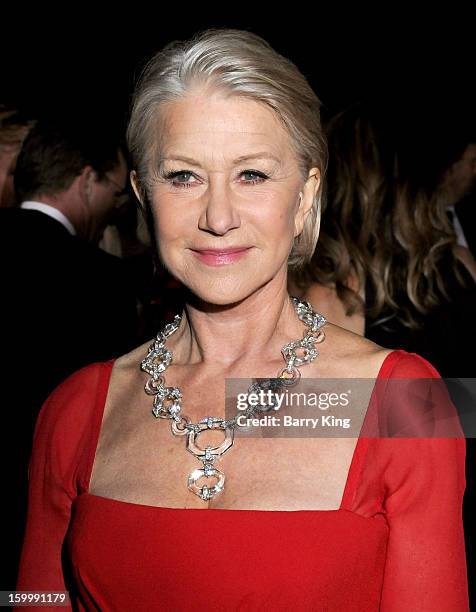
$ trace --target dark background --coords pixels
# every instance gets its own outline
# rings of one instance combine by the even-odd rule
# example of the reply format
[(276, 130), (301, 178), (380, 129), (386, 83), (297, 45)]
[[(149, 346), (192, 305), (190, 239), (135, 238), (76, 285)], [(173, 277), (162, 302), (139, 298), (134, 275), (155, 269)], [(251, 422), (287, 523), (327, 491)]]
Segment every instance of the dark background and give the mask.
[(475, 102), (473, 93), (474, 69), (473, 31), (469, 10), (447, 5), (440, 12), (434, 5), (422, 16), (398, 3), (386, 3), (372, 11), (335, 5), (318, 4), (273, 6), (257, 9), (258, 3), (232, 4), (214, 10), (211, 5), (161, 4), (112, 6), (102, 15), (99, 6), (69, 3), (54, 9), (47, 7), (40, 10), (21, 5), (2, 11), (4, 21), (0, 38), (2, 65), (0, 101), (14, 103), (31, 113), (61, 115), (86, 114), (96, 109), (121, 122), (126, 120), (133, 81), (147, 58), (169, 41), (188, 38), (197, 31), (213, 27), (230, 27), (250, 30), (264, 37), (275, 49), (295, 62), (307, 77), (323, 104), (324, 118), (344, 108), (359, 98), (370, 97), (394, 102), (396, 121), (403, 120), (409, 109), (417, 110), (425, 120), (438, 126), (454, 118), (471, 117)]

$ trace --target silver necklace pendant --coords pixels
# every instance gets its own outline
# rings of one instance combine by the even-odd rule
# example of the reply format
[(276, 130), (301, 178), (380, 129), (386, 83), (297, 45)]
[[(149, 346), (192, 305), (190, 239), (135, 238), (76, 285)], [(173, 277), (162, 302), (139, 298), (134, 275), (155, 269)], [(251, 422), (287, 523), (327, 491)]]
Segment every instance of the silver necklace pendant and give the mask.
[[(189, 432), (186, 446), (187, 450), (203, 463), (203, 467), (195, 469), (189, 474), (188, 481), (188, 488), (206, 502), (224, 489), (225, 476), (221, 471), (214, 467), (214, 462), (219, 460), (227, 450), (233, 446), (234, 440), (234, 430), (230, 427), (223, 427), (224, 420), (216, 417), (206, 417), (198, 423), (200, 430), (193, 430)], [(224, 440), (219, 446), (215, 447), (206, 446), (204, 449), (197, 445), (199, 434), (208, 429), (222, 429), (224, 432)], [(218, 480), (215, 485), (208, 487), (206, 484), (201, 487), (197, 486), (197, 481), (203, 477), (208, 478), (216, 477)]]
[[(141, 363), (141, 369), (150, 375), (144, 387), (147, 394), (154, 396), (152, 412), (155, 417), (171, 419), (171, 432), (177, 436), (187, 436), (186, 449), (202, 462), (202, 467), (194, 469), (188, 476), (188, 489), (204, 501), (208, 501), (224, 490), (225, 475), (214, 465), (234, 443), (234, 428), (238, 426), (238, 417), (253, 417), (256, 413), (269, 411), (273, 406), (250, 405), (231, 419), (227, 420), (219, 417), (207, 416), (195, 424), (186, 416), (181, 413), (182, 392), (176, 387), (166, 387), (163, 374), (172, 362), (172, 352), (166, 348), (165, 342), (179, 327), (182, 316), (176, 315), (172, 323), (167, 324), (159, 333), (151, 346), (146, 357)], [(275, 391), (295, 384), (300, 378), (299, 366), (307, 364), (315, 360), (319, 354), (314, 345), (323, 341), (326, 336), (321, 328), (327, 323), (326, 318), (315, 312), (310, 304), (295, 297), (290, 296), (298, 317), (309, 329), (301, 339), (286, 344), (281, 350), (286, 365), (277, 375), (276, 379), (261, 379), (250, 386), (248, 393), (255, 393), (260, 389), (266, 390), (271, 388)], [(215, 447), (209, 446), (202, 448), (198, 443), (198, 438), (203, 431), (221, 429), (224, 433), (224, 438), (221, 444)], [(208, 479), (212, 478), (217, 479), (215, 484), (198, 486), (197, 482), (202, 478)], [(301, 352), (299, 357), (297, 351)]]

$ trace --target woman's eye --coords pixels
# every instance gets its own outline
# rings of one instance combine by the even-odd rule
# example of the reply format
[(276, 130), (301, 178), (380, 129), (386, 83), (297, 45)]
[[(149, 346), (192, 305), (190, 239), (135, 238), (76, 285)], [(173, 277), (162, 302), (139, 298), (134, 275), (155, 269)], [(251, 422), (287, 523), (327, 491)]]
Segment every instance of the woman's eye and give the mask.
[(262, 182), (268, 178), (266, 175), (258, 171), (248, 170), (241, 172), (242, 175), (252, 175), (255, 177), (250, 180), (245, 181), (245, 182), (253, 184), (257, 184)]
[[(166, 174), (165, 178), (171, 181), (172, 185), (179, 187), (191, 187), (192, 184), (189, 182), (189, 178), (194, 174), (189, 171), (173, 171), (175, 172), (170, 172)], [(181, 179), (185, 177), (185, 180), (181, 180)]]

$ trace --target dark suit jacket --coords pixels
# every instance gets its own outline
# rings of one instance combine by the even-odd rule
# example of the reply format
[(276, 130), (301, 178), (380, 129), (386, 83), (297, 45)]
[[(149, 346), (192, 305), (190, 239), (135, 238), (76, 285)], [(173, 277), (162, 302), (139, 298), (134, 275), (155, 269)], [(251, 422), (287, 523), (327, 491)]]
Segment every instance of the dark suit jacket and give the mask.
[(130, 350), (137, 343), (136, 334), (138, 326), (136, 302), (132, 281), (128, 276), (122, 260), (77, 237), (70, 235), (61, 223), (38, 211), (19, 209), (2, 209), (0, 213), (0, 276), (2, 291), (0, 303), (0, 320), (2, 344), (2, 400), (3, 441), (2, 450), (2, 480), (5, 499), (12, 514), (11, 521), (3, 521), (13, 542), (8, 560), (10, 571), (3, 575), (2, 589), (14, 589), (12, 573), (16, 571), (18, 544), (24, 524), (27, 467), (34, 424), (41, 405), (52, 390), (72, 372), (89, 363), (114, 357)]

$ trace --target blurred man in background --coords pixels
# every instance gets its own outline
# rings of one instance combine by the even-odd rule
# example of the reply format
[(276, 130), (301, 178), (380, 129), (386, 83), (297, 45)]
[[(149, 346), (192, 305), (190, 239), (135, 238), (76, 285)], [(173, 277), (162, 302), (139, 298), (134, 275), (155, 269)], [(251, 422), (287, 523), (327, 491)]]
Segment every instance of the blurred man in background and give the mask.
[(33, 428), (41, 405), (52, 390), (72, 372), (91, 362), (107, 360), (128, 351), (137, 344), (138, 317), (134, 285), (122, 260), (101, 250), (97, 244), (107, 223), (122, 200), (127, 180), (127, 166), (119, 135), (102, 122), (82, 122), (75, 118), (71, 124), (38, 123), (27, 136), (18, 158), (14, 181), (20, 207), (0, 210), (0, 276), (3, 292), (0, 309), (0, 320), (4, 360), (2, 389), (4, 432), (11, 444), (4, 445), (3, 470), (4, 502), (8, 520), (3, 521), (8, 569), (1, 588), (14, 589), (26, 505), (27, 471)]

